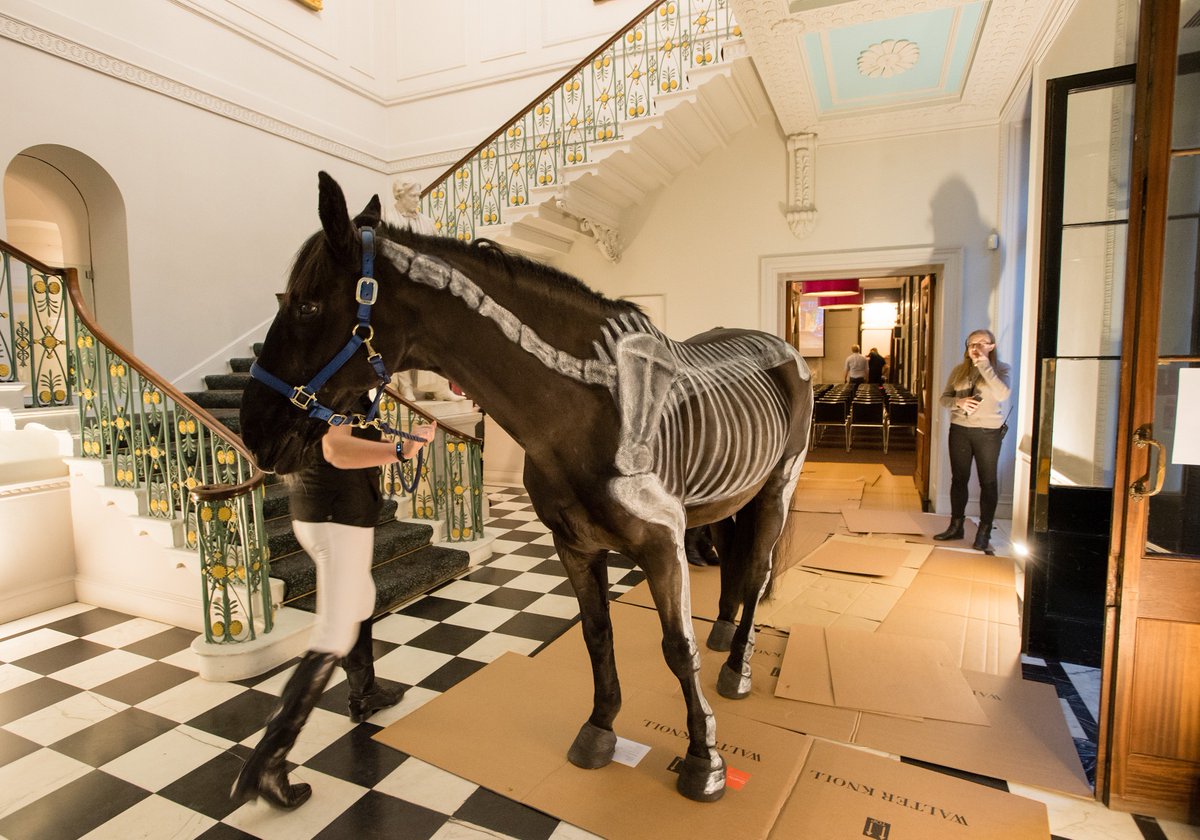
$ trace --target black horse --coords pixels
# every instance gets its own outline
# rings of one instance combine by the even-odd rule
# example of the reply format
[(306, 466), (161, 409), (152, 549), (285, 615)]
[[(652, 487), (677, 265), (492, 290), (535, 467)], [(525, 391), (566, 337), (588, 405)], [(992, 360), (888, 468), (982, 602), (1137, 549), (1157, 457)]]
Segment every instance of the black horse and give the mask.
[[(682, 686), (687, 708), (689, 745), (677, 786), (686, 797), (709, 802), (722, 796), (725, 782), (724, 762), (715, 747), (715, 720), (701, 689), (684, 548), (684, 529), (735, 516), (731, 543), (722, 557), (721, 614), (707, 644), (730, 653), (716, 686), (724, 697), (748, 695), (755, 607), (770, 581), (775, 550), (807, 448), (812, 405), (811, 375), (799, 353), (777, 337), (750, 330), (718, 329), (679, 343), (666, 338), (633, 304), (605, 298), (571, 277), (478, 240), (474, 244), (420, 235), (381, 224), (378, 196), (352, 221), (338, 183), (323, 172), (319, 178), (319, 214), (323, 229), (303, 243), (257, 364), (281, 382), (309, 384), (355, 333), (393, 370), (416, 368), (438, 371), (463, 387), (525, 450), (524, 483), (537, 514), (551, 532), (578, 599), (595, 682), (594, 709), (567, 753), (579, 767), (598, 768), (610, 762), (615, 745), (613, 725), (621, 703), (607, 600), (606, 554), (614, 550), (636, 561), (647, 577), (662, 622), (664, 659)], [(247, 388), (241, 414), (242, 435), (263, 469), (287, 474), (312, 456), (325, 429), (270, 387), (256, 381)], [(311, 395), (300, 390), (294, 404), (344, 412), (379, 381), (376, 368), (353, 356)], [(377, 291), (362, 292), (363, 256), (373, 246)], [(365, 296), (373, 327), (362, 327)]]

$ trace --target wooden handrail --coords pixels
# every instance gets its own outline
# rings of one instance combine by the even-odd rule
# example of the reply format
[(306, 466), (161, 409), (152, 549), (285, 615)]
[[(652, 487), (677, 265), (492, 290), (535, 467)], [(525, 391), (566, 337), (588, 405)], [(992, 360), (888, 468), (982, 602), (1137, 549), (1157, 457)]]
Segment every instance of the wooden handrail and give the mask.
[(613, 35), (544, 90), (478, 145), (431, 181), (420, 195), (425, 196), (438, 184), (452, 175), (454, 171), (465, 164), (518, 120), (551, 94), (568, 79), (587, 65), (647, 16), (656, 8), (669, 0), (654, 0)]
[(6, 252), (14, 256), (19, 260), (45, 274), (49, 274), (65, 278), (68, 269), (51, 267), (11, 245), (3, 240), (0, 240), (0, 251)]
[(443, 423), (436, 418), (428, 414), (419, 407), (399, 394), (392, 386), (386, 385), (385, 392), (399, 403), (428, 421), (436, 421), (440, 427), (446, 432), (462, 439), (469, 443), (473, 443), (482, 447), (483, 440), (449, 425)]

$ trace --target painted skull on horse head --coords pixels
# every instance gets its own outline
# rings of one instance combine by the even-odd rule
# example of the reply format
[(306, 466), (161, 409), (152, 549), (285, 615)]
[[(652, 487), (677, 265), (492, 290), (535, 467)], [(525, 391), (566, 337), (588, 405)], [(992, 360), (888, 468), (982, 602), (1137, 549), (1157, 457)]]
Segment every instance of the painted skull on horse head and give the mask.
[[(720, 614), (707, 646), (730, 653), (716, 685), (722, 696), (737, 698), (749, 694), (754, 610), (772, 575), (773, 556), (805, 456), (812, 409), (812, 384), (807, 365), (794, 349), (775, 336), (751, 330), (718, 329), (679, 343), (664, 336), (633, 304), (605, 298), (565, 274), (504, 252), (486, 241), (469, 244), (381, 225), (377, 197), (352, 221), (339, 185), (321, 172), (318, 209), (323, 229), (303, 244), (257, 364), (279, 385), (311, 384), (292, 401), (258, 380), (246, 390), (241, 419), (244, 439), (264, 469), (292, 472), (314, 451), (331, 415), (334, 423), (379, 382), (379, 370), (359, 357), (372, 354), (390, 370), (433, 369), (460, 384), (525, 450), (525, 485), (536, 512), (550, 532), (577, 596), (595, 681), (594, 707), (567, 754), (578, 767), (599, 768), (612, 760), (620, 695), (607, 600), (606, 557), (613, 550), (635, 561), (645, 573), (661, 620), (665, 661), (682, 686), (690, 743), (677, 784), (682, 795), (705, 802), (721, 797), (725, 781), (724, 762), (716, 748), (715, 722), (701, 687), (699, 650), (693, 632), (684, 529), (733, 517), (722, 566)], [(373, 250), (374, 280), (367, 294), (369, 327), (363, 327), (362, 273)], [(331, 371), (327, 361), (341, 355), (341, 365)]]

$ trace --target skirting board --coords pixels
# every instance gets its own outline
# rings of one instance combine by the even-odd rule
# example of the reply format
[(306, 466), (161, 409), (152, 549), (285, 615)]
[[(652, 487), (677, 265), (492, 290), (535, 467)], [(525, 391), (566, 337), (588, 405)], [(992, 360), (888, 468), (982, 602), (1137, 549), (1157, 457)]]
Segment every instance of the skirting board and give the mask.
[(24, 587), (19, 590), (6, 592), (0, 599), (0, 625), (72, 603), (77, 600), (74, 576), (68, 576)]

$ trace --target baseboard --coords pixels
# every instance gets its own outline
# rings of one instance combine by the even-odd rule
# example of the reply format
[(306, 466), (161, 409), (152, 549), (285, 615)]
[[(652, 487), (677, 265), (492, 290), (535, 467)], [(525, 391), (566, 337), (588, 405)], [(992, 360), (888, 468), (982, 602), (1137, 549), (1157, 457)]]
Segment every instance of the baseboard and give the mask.
[(203, 604), (198, 590), (195, 598), (134, 586), (125, 580), (119, 584), (77, 576), (74, 581), (76, 599), (81, 602), (118, 611), (199, 632), (203, 629)]
[(497, 485), (523, 487), (523, 471), (514, 470), (510, 471), (498, 470), (488, 470), (485, 464), (485, 469), (483, 475), (483, 481), (485, 485)]
[(77, 600), (74, 576), (65, 576), (24, 587), (18, 590), (7, 590), (0, 599), (0, 624), (18, 620), (42, 612), (73, 603)]

